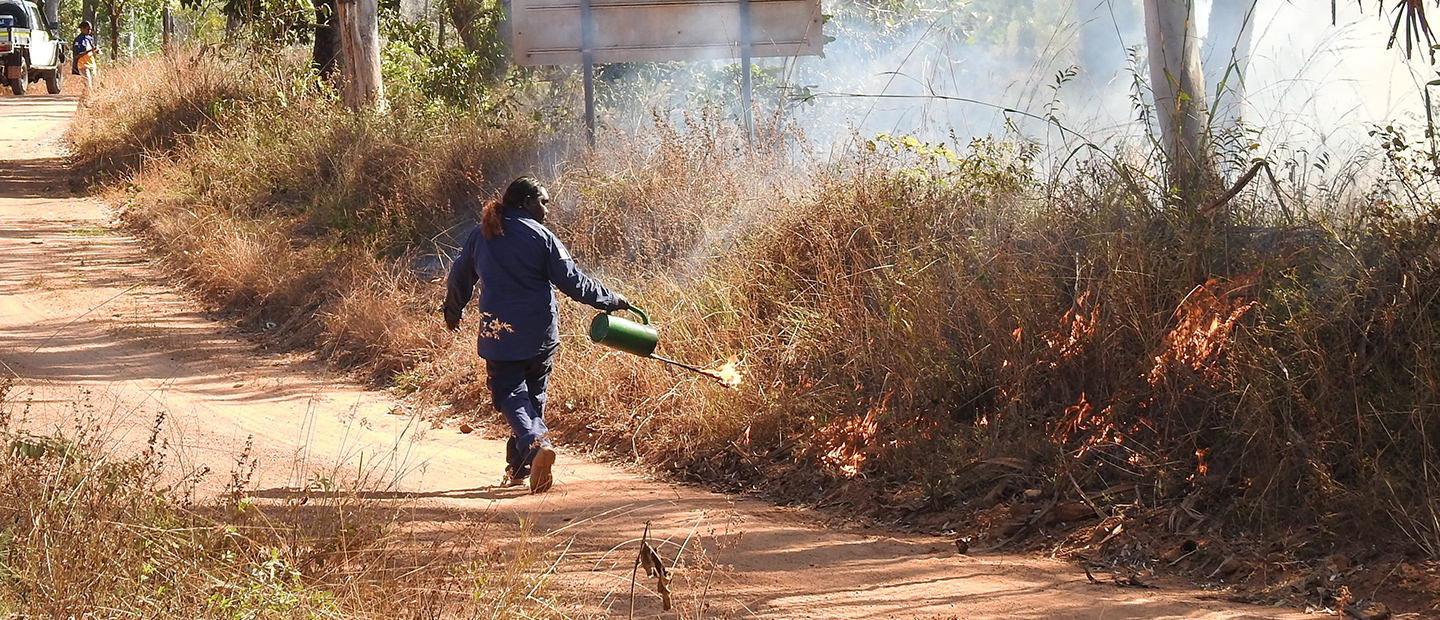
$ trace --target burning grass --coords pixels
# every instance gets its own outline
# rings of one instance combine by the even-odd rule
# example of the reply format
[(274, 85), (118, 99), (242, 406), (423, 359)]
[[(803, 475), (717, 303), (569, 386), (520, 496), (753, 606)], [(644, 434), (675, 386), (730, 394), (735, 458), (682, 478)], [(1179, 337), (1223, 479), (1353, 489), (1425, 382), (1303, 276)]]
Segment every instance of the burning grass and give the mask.
[[(799, 165), (779, 146), (749, 151), (726, 123), (702, 116), (674, 126), (658, 119), (651, 135), (616, 137), (593, 157), (575, 156), (551, 183), (559, 204), (553, 225), (583, 263), (650, 311), (661, 331), (661, 355), (690, 362), (744, 358), (744, 380), (733, 390), (570, 337), (552, 383), (553, 428), (573, 442), (602, 446), (679, 475), (813, 502), (845, 492), (878, 509), (951, 515), (1025, 502), (1030, 495), (1095, 503), (1096, 515), (1163, 505), (1184, 514), (1176, 528), (1241, 528), (1277, 536), (1311, 527), (1336, 540), (1353, 535), (1412, 541), (1423, 553), (1436, 554), (1437, 443), (1440, 326), (1440, 212), (1413, 187), (1429, 181), (1401, 165), (1366, 194), (1313, 205), (1301, 220), (1271, 217), (1273, 197), (1248, 194), (1210, 218), (1133, 189), (1142, 171), (1105, 159), (1061, 179), (1037, 179), (1034, 146), (996, 139), (977, 140), (961, 153), (884, 138), (837, 160)], [(437, 239), (456, 238), (469, 221), (474, 197), (538, 160), (543, 126), (482, 112), (433, 117), (398, 105), (392, 118), (352, 117), (321, 97), (251, 102), (141, 176), (128, 216), (203, 296), (285, 333), (309, 333), (322, 350), (385, 375), (399, 370), (422, 394), (453, 399), (468, 416), (489, 418), (469, 344), (444, 333), (431, 309), (440, 300), (439, 269), (417, 270)], [(562, 334), (583, 334), (590, 310), (562, 303)]]

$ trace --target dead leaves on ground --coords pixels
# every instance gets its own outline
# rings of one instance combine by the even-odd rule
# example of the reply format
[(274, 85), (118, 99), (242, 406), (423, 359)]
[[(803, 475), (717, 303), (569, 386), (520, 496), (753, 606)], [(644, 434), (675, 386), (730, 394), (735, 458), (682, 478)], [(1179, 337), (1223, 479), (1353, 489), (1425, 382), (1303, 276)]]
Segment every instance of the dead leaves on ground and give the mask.
[[(1117, 573), (1112, 573), (1112, 585), (1119, 587), (1153, 589), (1157, 586), (1143, 582), (1137, 573), (1131, 571), (1123, 576)], [(1088, 581), (1092, 584), (1101, 585), (1105, 583), (1096, 578), (1092, 573), (1089, 568), (1082, 565), (1084, 571)]]

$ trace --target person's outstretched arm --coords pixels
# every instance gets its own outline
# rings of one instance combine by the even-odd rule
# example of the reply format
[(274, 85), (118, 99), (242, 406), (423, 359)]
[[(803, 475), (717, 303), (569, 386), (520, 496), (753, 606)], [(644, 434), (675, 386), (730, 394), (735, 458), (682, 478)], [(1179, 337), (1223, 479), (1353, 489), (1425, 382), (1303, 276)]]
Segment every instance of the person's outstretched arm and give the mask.
[(453, 263), (447, 278), (447, 296), (442, 308), (447, 327), (453, 330), (457, 329), (463, 316), (463, 310), (472, 298), (478, 278), (474, 263), (476, 236), (480, 234), (480, 228), (476, 227), (467, 238), (460, 254)]
[(604, 311), (622, 310), (630, 307), (629, 302), (621, 295), (611, 291), (597, 281), (583, 273), (578, 267), (562, 243), (556, 238), (552, 237), (553, 241), (547, 266), (548, 276), (552, 284), (567, 296), (576, 301)]

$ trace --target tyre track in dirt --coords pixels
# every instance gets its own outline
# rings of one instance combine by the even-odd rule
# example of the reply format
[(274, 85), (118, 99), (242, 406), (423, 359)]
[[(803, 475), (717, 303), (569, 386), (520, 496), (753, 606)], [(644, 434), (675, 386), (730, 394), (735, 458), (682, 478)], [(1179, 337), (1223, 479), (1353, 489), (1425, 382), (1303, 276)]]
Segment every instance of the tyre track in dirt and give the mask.
[(675, 580), (676, 611), (662, 613), (654, 593), (642, 586), (635, 617), (874, 618), (1301, 618), (1302, 614), (1230, 603), (1176, 583), (1154, 591), (1091, 585), (1074, 565), (1026, 556), (959, 555), (949, 540), (876, 531), (838, 531), (821, 528), (811, 513), (651, 480), (627, 469), (562, 452), (555, 491), (539, 496), (493, 487), (504, 467), (504, 441), (422, 423), (406, 404), (338, 377), (308, 356), (262, 352), (240, 332), (207, 316), (154, 266), (138, 241), (117, 228), (106, 206), (78, 195), (65, 170), (59, 137), (76, 104), (73, 97), (0, 97), (0, 372), (17, 378), (12, 398), (28, 402), (29, 429), (70, 428), (78, 415), (94, 421), (125, 451), (145, 442), (158, 414), (166, 417), (160, 428), (179, 468), (207, 466), (214, 472), (203, 490), (217, 492), (249, 441), (260, 464), (248, 485), (259, 501), (283, 500), (317, 478), (347, 479), (369, 471), (368, 498), (404, 505), (405, 528), (442, 537), (478, 520), (489, 524), (489, 536), (535, 541), (555, 549), (558, 580), (576, 615), (628, 615), (630, 575), (638, 537), (648, 524), (662, 556), (686, 558)]

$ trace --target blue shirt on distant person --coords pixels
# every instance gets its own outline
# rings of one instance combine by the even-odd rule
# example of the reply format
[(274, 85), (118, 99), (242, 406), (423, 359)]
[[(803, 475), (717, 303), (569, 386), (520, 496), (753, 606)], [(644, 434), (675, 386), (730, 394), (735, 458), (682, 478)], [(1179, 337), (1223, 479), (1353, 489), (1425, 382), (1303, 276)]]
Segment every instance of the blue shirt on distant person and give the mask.
[(92, 51), (98, 49), (94, 37), (90, 34), (81, 32), (73, 41), (72, 50), (74, 57), (79, 58)]
[[(511, 207), (503, 209), (503, 233), (487, 241), (478, 226), (470, 233), (449, 274), (446, 299), (443, 308), (447, 321), (458, 322), (478, 280), (480, 288), (478, 305), (481, 334), (476, 347), (479, 356), (490, 361), (514, 361), (530, 359), (558, 345), (558, 312), (552, 286), (577, 301), (605, 311), (619, 310), (622, 298), (582, 272), (559, 239), (524, 209)], [(493, 322), (508, 324), (508, 328), (489, 333)]]
[(89, 87), (89, 81), (95, 67), (98, 50), (94, 37), (90, 34), (92, 29), (88, 21), (81, 23), (80, 33), (74, 40), (72, 45), (73, 61), (72, 69), (74, 74), (87, 76), (87, 92)]

